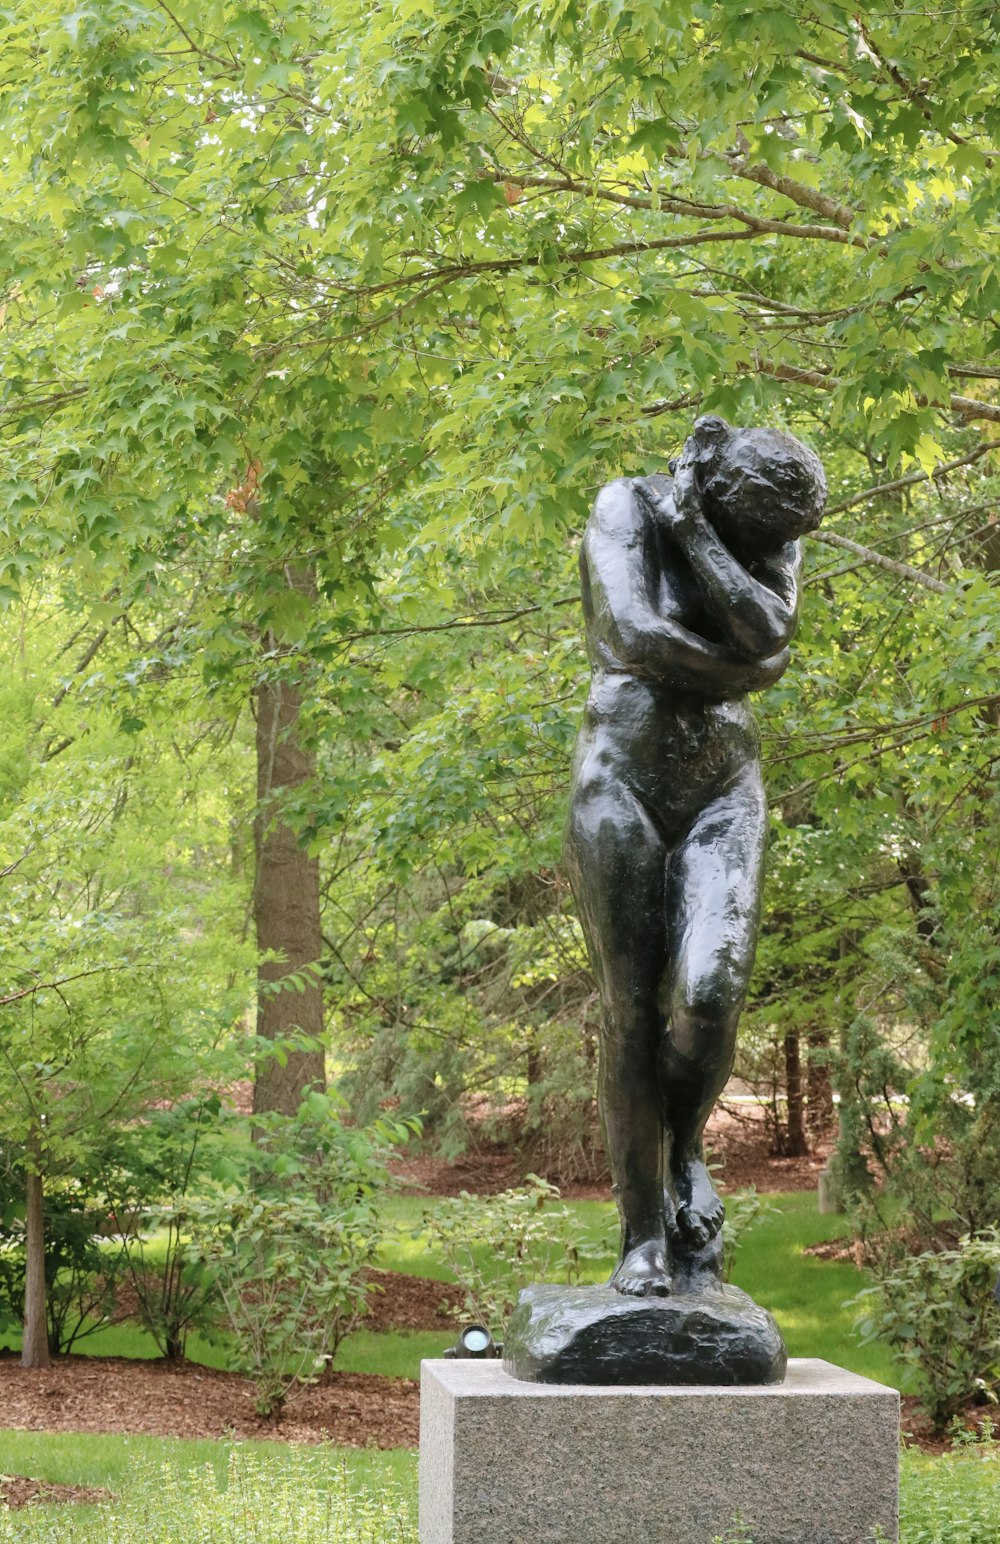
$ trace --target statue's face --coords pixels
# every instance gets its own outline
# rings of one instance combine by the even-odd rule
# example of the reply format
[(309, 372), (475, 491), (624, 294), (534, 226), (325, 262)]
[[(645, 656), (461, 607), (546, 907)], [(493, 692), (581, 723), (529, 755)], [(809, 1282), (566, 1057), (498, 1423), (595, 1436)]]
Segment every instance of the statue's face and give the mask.
[(826, 486), (821, 464), (813, 452), (786, 433), (764, 428), (736, 429), (717, 417), (699, 419), (690, 443), (698, 463), (698, 479), (707, 515), (724, 539), (748, 554), (764, 553), (795, 539), (818, 526), (825, 502)]

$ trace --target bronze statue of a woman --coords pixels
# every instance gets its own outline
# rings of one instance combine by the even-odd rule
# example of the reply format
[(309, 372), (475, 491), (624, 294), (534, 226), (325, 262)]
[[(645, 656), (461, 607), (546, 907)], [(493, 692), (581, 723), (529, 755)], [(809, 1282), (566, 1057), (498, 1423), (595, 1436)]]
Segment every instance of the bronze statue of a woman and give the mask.
[(737, 1028), (756, 949), (767, 819), (759, 756), (759, 733), (746, 694), (775, 683), (786, 667), (798, 613), (801, 558), (798, 538), (818, 525), (827, 493), (822, 467), (812, 450), (778, 430), (733, 428), (717, 416), (699, 418), (670, 477), (619, 479), (601, 489), (580, 552), (583, 598), (592, 683), (574, 760), (566, 859), (603, 1005), (598, 1103), (622, 1227), (621, 1255), (610, 1284), (633, 1296), (667, 1295), (674, 1276), (697, 1262), (716, 1270), (723, 1208), (705, 1165), (702, 1140), (705, 1123), (731, 1073)]

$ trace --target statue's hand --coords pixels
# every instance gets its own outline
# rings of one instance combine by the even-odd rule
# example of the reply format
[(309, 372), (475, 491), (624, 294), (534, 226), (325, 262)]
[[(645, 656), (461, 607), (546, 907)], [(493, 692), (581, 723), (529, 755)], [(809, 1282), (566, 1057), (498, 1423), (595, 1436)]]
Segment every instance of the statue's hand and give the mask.
[(672, 495), (674, 508), (672, 527), (678, 534), (684, 534), (694, 529), (703, 513), (703, 507), (697, 479), (697, 457), (690, 439), (685, 445), (683, 453), (674, 464)]
[(652, 514), (656, 524), (680, 537), (691, 529), (700, 510), (700, 500), (692, 479), (684, 468), (676, 475), (672, 487), (665, 491), (657, 487), (650, 479), (639, 478), (633, 479), (633, 489)]

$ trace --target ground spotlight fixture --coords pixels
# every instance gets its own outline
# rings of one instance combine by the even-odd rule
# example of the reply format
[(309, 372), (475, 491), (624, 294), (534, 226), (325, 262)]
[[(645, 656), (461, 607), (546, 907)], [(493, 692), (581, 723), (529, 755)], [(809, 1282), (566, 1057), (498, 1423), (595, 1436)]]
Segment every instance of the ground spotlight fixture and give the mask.
[(444, 1353), (445, 1358), (470, 1359), (494, 1359), (502, 1355), (502, 1348), (495, 1343), (489, 1330), (485, 1326), (477, 1324), (466, 1327), (461, 1333), (455, 1346), (447, 1349)]

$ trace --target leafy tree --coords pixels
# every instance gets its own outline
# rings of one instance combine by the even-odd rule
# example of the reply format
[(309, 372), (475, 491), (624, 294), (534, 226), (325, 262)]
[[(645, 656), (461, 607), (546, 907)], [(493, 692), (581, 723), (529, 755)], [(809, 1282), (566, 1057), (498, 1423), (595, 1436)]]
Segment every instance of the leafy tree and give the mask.
[[(813, 559), (797, 667), (763, 705), (776, 819), (769, 922), (753, 1026), (792, 1052), (798, 1035), (850, 1051), (851, 1027), (873, 993), (881, 1036), (906, 1037), (915, 964), (926, 977), (911, 1077), (942, 1049), (935, 1120), (977, 1059), (990, 1061), (996, 902), (988, 856), (996, 622), (989, 435), (996, 420), (997, 21), (973, 0), (939, 11), (879, 6), (616, 3), (417, 1), (372, 12), (302, 3), (115, 4), (86, 10), (13, 6), (0, 73), (0, 179), (9, 221), (0, 245), (7, 592), (44, 570), (85, 604), (169, 617), (136, 681), (140, 698), (163, 668), (234, 712), (267, 682), (297, 694), (283, 741), (302, 767), (272, 809), (319, 867), (333, 1031), (348, 1043), (389, 1044), (385, 1076), (451, 1092), (482, 1079), (483, 1026), (494, 1087), (542, 1072), (535, 1052), (579, 1024), (589, 993), (557, 868), (564, 768), (584, 683), (573, 612), (573, 545), (591, 494), (608, 474), (662, 465), (699, 409), (781, 422), (815, 442), (831, 473), (831, 512)], [(501, 950), (502, 893), (544, 887), (551, 909), (519, 912)], [(845, 1113), (866, 1125), (846, 1053), (837, 1070)], [(971, 884), (980, 924), (965, 927)]]
[(25, 1254), (24, 1361), (41, 1366), (47, 1361), (44, 1197), (45, 1183), (63, 1174), (92, 1175), (114, 1127), (131, 1121), (149, 1104), (223, 1074), (217, 1051), (230, 1040), (245, 1001), (245, 986), (229, 972), (241, 961), (232, 939), (234, 894), (228, 880), (228, 837), (214, 819), (218, 788), (197, 788), (194, 749), (183, 777), (168, 734), (158, 741), (151, 730), (137, 753), (96, 691), (72, 676), (60, 687), (55, 712), (61, 733), (54, 737), (46, 662), (66, 649), (65, 627), (44, 594), (25, 599), (20, 638), (4, 640), (5, 670), (0, 687), (8, 731), (0, 796), (0, 906), (3, 912), (3, 987), (0, 993), (0, 1087), (4, 1107), (3, 1146), (25, 1178)]

